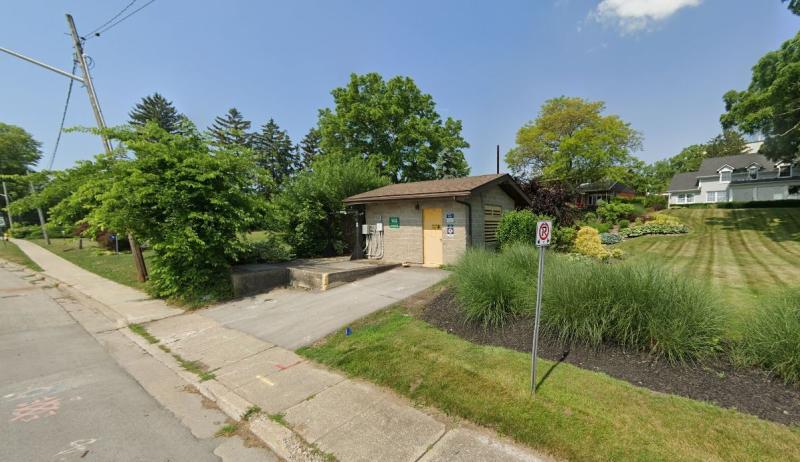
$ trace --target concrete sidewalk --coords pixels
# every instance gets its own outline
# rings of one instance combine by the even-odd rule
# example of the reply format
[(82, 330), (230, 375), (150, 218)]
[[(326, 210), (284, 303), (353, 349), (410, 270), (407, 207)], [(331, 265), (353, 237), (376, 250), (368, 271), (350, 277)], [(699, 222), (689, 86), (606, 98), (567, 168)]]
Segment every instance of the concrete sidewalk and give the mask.
[(200, 362), (215, 375), (215, 379), (198, 383), (197, 387), (214, 396), (220, 407), (239, 417), (253, 406), (258, 406), (264, 414), (250, 421), (250, 430), (260, 437), (280, 456), (288, 460), (303, 460), (303, 448), (311, 447), (342, 461), (509, 461), (537, 461), (546, 460), (531, 451), (506, 441), (485, 429), (465, 426), (436, 412), (419, 409), (405, 399), (389, 391), (365, 382), (351, 379), (307, 360), (291, 351), (222, 325), (213, 319), (194, 313), (151, 322), (145, 326), (148, 332), (160, 340), (158, 347), (138, 338), (138, 344), (156, 356), (169, 356), (161, 350), (163, 346), (187, 360)]
[(115, 312), (124, 323), (116, 327), (121, 327), (130, 323), (139, 323), (181, 314), (183, 310), (169, 306), (161, 300), (154, 299), (139, 291), (109, 280), (83, 269), (51, 252), (29, 241), (17, 239), (10, 240), (43, 269), (46, 275), (62, 283), (103, 304)]
[[(548, 460), (483, 428), (466, 425), (443, 416), (435, 410), (421, 410), (406, 399), (378, 386), (352, 379), (302, 358), (290, 350), (223, 324), (200, 311), (186, 314), (135, 290), (112, 282), (86, 271), (32, 243), (15, 239), (16, 244), (51, 277), (110, 308), (108, 315), (121, 327), (131, 322), (143, 323), (148, 332), (160, 341), (154, 345), (126, 328), (111, 332), (122, 334), (216, 403), (227, 415), (236, 420), (243, 420), (246, 413), (257, 406), (262, 411), (248, 422), (249, 429), (280, 457), (290, 461), (313, 461), (330, 460), (330, 455), (341, 461), (526, 461)], [(204, 382), (195, 374), (182, 369), (175, 355), (186, 361), (195, 361), (214, 376)], [(366, 278), (358, 291), (367, 292), (370, 284)], [(387, 297), (387, 305), (396, 299)], [(398, 295), (405, 290), (398, 286)]]

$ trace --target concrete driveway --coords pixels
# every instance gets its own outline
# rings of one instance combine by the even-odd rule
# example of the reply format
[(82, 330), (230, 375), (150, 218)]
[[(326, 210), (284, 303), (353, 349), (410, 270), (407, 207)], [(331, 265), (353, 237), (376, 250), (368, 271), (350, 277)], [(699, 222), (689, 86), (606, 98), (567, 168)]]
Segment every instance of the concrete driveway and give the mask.
[(325, 291), (306, 291), (298, 289), (281, 289), (228, 303), (203, 311), (202, 315), (213, 319), (227, 326), (250, 334), (262, 340), (293, 350), (309, 344), (354, 321), (423, 290), (444, 279), (450, 273), (439, 269), (410, 267), (396, 269)]

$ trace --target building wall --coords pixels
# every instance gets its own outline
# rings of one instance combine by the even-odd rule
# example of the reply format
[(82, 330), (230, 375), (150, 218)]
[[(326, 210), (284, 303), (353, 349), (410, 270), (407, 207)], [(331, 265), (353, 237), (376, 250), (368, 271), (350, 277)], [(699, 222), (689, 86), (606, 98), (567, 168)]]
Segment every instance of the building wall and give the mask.
[[(422, 210), (426, 208), (442, 208), (442, 222), (443, 256), (444, 264), (454, 264), (466, 249), (466, 206), (449, 199), (429, 199), (427, 200), (410, 200), (383, 202), (366, 205), (366, 217), (368, 225), (374, 225), (379, 222), (383, 223), (383, 260), (390, 262), (405, 262), (417, 264), (423, 264), (423, 249)], [(454, 213), (454, 234), (451, 238), (446, 236), (447, 223), (445, 217), (448, 212)], [(389, 223), (389, 217), (398, 217), (400, 222), (399, 228), (390, 228)]]
[(472, 236), (472, 245), (478, 247), (485, 247), (484, 236), (484, 206), (488, 205), (501, 207), (503, 212), (515, 210), (515, 201), (498, 186), (492, 184), (492, 186), (478, 190), (470, 197), (469, 201), (472, 207), (472, 215), (473, 219), (472, 224), (473, 231)]
[[(373, 226), (379, 222), (383, 223), (383, 260), (390, 262), (406, 262), (416, 264), (423, 264), (423, 249), (422, 210), (426, 208), (442, 208), (443, 264), (455, 264), (468, 247), (467, 222), (467, 206), (452, 199), (423, 199), (380, 202), (366, 205), (366, 223)], [(483, 230), (484, 220), (484, 205), (500, 206), (504, 212), (515, 209), (515, 201), (498, 186), (491, 186), (477, 191), (467, 198), (460, 199), (471, 204), (472, 220), (471, 245), (480, 247), (484, 246)], [(454, 235), (449, 238), (446, 233), (447, 225), (446, 216), (449, 212), (454, 214)], [(400, 221), (400, 228), (390, 228), (389, 217), (398, 217)]]

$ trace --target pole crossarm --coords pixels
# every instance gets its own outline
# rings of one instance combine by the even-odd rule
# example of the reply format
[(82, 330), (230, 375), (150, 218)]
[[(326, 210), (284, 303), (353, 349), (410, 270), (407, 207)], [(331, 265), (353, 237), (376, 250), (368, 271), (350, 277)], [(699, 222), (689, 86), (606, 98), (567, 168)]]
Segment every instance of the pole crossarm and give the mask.
[(72, 79), (81, 83), (84, 83), (84, 79), (69, 72), (60, 69), (37, 60), (21, 54), (12, 50), (0, 46), (0, 51), (2, 51), (16, 57), (34, 64), (62, 75)]

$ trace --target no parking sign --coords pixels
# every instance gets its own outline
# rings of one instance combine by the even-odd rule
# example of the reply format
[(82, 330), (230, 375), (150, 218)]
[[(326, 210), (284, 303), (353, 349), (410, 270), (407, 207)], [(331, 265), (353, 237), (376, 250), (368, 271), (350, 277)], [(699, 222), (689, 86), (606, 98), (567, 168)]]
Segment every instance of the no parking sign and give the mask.
[(550, 244), (552, 232), (552, 221), (538, 221), (536, 229), (536, 246), (542, 247), (543, 246), (547, 246)]

